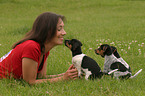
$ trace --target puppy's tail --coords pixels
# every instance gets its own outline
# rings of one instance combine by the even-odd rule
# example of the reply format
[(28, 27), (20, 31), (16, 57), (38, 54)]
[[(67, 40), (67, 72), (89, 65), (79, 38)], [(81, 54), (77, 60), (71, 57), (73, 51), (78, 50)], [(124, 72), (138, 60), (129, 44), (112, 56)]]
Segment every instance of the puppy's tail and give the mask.
[(130, 77), (131, 79), (137, 76), (142, 70), (141, 68), (136, 74)]

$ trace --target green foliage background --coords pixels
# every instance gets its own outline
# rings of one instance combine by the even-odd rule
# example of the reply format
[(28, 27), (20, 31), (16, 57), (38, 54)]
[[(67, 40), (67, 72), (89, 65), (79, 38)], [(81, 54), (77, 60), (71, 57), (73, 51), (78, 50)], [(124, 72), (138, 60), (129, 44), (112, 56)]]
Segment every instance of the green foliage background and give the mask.
[[(94, 53), (94, 49), (98, 48), (99, 45), (105, 43), (116, 46), (120, 54), (126, 61), (130, 65), (134, 75), (141, 67), (143, 70), (135, 79), (131, 79), (123, 81), (118, 80), (105, 76), (102, 79), (93, 81), (87, 81), (83, 79), (79, 80), (62, 82), (52, 83), (45, 83), (37, 85), (30, 86), (26, 83), (22, 81), (14, 80), (0, 80), (0, 96), (56, 96), (143, 96), (145, 93), (145, 86), (144, 88), (145, 81), (144, 76), (145, 78), (145, 66), (144, 68), (145, 60), (145, 23), (145, 0), (0, 0), (0, 57), (7, 53), (11, 48), (13, 44), (24, 36), (26, 32), (30, 30), (34, 21), (38, 15), (44, 12), (49, 11), (64, 15), (67, 20), (65, 23), (65, 30), (67, 34), (64, 39), (70, 39), (75, 38), (80, 40), (83, 44), (82, 49), (83, 53), (91, 57), (97, 61), (103, 71), (104, 59)], [(48, 60), (47, 74), (56, 74), (64, 72), (67, 70), (71, 63), (71, 52), (63, 44), (62, 46), (58, 46), (51, 50)]]

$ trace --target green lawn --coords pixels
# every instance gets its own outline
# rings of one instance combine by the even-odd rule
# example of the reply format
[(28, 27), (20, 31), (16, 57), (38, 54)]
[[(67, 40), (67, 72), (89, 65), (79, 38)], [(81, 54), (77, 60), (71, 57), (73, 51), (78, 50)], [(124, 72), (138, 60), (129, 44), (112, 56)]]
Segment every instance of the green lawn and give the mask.
[[(23, 81), (13, 80), (0, 80), (0, 96), (56, 96), (143, 96), (145, 93), (145, 66), (145, 28), (145, 0), (0, 0), (0, 57), (7, 53), (11, 48), (13, 44), (24, 36), (26, 32), (30, 30), (35, 19), (38, 15), (44, 12), (49, 11), (64, 15), (67, 20), (65, 23), (65, 30), (67, 34), (64, 39), (70, 39), (75, 38), (80, 40), (83, 44), (82, 49), (83, 53), (95, 59), (100, 66), (103, 71), (103, 67), (104, 59), (94, 53), (94, 49), (98, 48), (99, 45), (105, 43), (116, 46), (120, 54), (124, 59), (130, 66), (134, 75), (141, 67), (143, 70), (135, 79), (131, 79), (123, 81), (113, 79), (105, 75), (102, 79), (93, 81), (87, 81), (83, 79), (72, 81), (61, 82), (53, 83), (45, 83), (37, 85), (30, 86)], [(48, 60), (48, 67), (47, 74), (56, 74), (64, 72), (67, 70), (71, 63), (71, 51), (63, 45), (62, 46), (58, 46), (51, 50)]]

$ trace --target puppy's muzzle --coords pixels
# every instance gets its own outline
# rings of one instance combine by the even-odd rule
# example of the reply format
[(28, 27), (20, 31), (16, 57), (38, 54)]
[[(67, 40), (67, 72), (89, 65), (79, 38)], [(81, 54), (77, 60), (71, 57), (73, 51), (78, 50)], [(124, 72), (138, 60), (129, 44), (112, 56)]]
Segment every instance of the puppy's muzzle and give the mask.
[(99, 52), (99, 49), (96, 49), (94, 50), (97, 55), (101, 55), (97, 52)]
[(69, 47), (66, 45), (69, 44), (70, 46), (71, 42), (70, 40), (65, 40), (64, 44), (65, 42), (65, 46)]

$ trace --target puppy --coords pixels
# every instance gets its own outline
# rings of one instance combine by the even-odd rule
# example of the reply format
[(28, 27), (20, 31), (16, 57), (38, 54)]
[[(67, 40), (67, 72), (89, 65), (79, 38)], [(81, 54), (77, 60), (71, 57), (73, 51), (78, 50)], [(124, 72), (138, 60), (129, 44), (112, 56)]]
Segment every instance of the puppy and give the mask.
[(129, 66), (119, 54), (117, 51), (117, 49), (113, 46), (109, 46), (108, 44), (104, 44), (102, 45), (97, 49), (95, 49), (95, 53), (98, 55), (100, 55), (104, 58), (105, 56), (104, 68), (103, 72), (104, 74), (108, 74), (115, 73), (111, 76), (115, 76), (113, 77), (123, 79), (133, 78), (139, 74), (142, 70), (141, 68), (133, 77), (131, 74), (132, 73), (131, 70), (130, 66)]
[(82, 44), (79, 40), (75, 39), (71, 39), (73, 40), (65, 40), (65, 46), (69, 48), (71, 50), (72, 54), (72, 65), (73, 63), (76, 68), (77, 68), (78, 72), (78, 76), (81, 77), (82, 77), (83, 72), (85, 74), (85, 78), (86, 80), (90, 79), (94, 80), (93, 79), (97, 78), (101, 78), (103, 74), (99, 66), (96, 61), (82, 53), (82, 52), (81, 48)]

